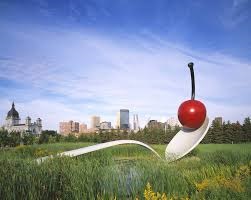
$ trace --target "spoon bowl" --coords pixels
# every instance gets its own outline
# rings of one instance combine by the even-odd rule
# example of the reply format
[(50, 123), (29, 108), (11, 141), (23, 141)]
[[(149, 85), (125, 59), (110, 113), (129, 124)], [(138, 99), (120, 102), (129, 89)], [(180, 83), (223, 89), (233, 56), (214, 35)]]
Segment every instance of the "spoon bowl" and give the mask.
[(177, 160), (181, 158), (193, 150), (201, 141), (205, 136), (210, 126), (209, 119), (207, 116), (204, 122), (200, 128), (196, 129), (192, 129), (182, 128), (173, 138), (167, 146), (165, 152), (165, 156), (167, 161), (170, 162)]

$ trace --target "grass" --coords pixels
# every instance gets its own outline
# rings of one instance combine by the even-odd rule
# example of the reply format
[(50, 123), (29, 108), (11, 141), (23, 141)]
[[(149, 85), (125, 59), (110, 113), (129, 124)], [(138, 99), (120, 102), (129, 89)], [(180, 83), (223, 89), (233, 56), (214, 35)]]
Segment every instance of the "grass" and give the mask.
[(202, 144), (198, 146), (198, 148), (201, 152), (206, 153), (218, 151), (222, 151), (237, 152), (244, 152), (251, 153), (251, 143), (245, 143), (241, 144)]
[[(19, 147), (0, 151), (0, 195), (1, 199), (113, 199), (116, 197), (118, 199), (161, 199), (161, 196), (172, 199), (248, 199), (251, 195), (251, 180), (250, 176), (251, 170), (251, 144), (202, 144), (194, 151), (189, 155), (179, 161), (169, 164), (160, 160), (145, 148), (133, 145), (126, 145), (118, 146), (95, 152), (75, 158), (64, 157), (60, 158), (50, 159), (40, 165), (33, 161), (38, 157), (57, 153), (90, 145), (90, 143), (58, 143), (56, 144), (48, 144)], [(158, 152), (164, 157), (165, 145), (151, 145)]]

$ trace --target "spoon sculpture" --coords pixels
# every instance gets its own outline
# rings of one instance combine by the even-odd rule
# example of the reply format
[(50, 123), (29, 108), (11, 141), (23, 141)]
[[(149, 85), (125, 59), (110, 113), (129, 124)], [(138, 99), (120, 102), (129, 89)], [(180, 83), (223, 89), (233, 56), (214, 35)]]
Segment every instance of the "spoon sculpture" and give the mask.
[[(181, 158), (187, 154), (195, 148), (201, 141), (205, 136), (209, 128), (209, 119), (206, 115), (206, 109), (203, 103), (195, 99), (195, 83), (194, 76), (193, 63), (189, 63), (188, 66), (190, 69), (191, 76), (192, 90), (191, 100), (186, 101), (181, 104), (178, 110), (178, 117), (180, 122), (183, 126), (181, 130), (176, 134), (167, 146), (165, 152), (165, 157), (168, 162), (171, 162)], [(140, 145), (148, 149), (154, 153), (157, 157), (161, 158), (157, 152), (148, 145), (138, 141), (132, 140), (118, 140), (94, 145), (64, 152), (58, 154), (58, 156), (68, 156), (73, 157), (81, 155), (114, 146), (124, 144), (135, 144)], [(37, 161), (39, 164), (48, 158), (54, 156), (45, 156), (47, 157), (38, 158)]]

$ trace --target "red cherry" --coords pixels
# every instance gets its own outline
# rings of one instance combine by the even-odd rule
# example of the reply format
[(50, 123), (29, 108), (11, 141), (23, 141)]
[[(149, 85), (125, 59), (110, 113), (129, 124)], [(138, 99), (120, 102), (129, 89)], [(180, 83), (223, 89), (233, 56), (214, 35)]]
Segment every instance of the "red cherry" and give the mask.
[(196, 129), (200, 127), (203, 123), (206, 117), (206, 108), (203, 103), (197, 100), (187, 100), (181, 104), (178, 110), (178, 117), (180, 122), (185, 128)]
[(191, 81), (192, 87), (191, 100), (186, 101), (181, 104), (178, 110), (178, 117), (180, 122), (185, 128), (196, 129), (200, 127), (203, 123), (206, 117), (206, 108), (202, 102), (195, 100), (195, 82), (193, 65), (195, 65), (192, 62), (188, 64), (189, 69), (190, 67)]

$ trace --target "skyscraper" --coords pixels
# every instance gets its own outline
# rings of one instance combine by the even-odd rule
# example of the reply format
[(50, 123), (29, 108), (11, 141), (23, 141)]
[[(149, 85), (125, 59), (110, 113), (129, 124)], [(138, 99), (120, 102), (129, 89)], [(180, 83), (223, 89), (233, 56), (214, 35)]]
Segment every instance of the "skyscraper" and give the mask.
[(92, 116), (91, 119), (91, 129), (95, 129), (100, 127), (100, 117), (98, 116)]
[(127, 109), (120, 109), (120, 110), (117, 114), (117, 128), (120, 129), (129, 129), (129, 110)]
[(134, 114), (133, 117), (133, 129), (135, 132), (139, 131), (139, 125), (138, 114)]

